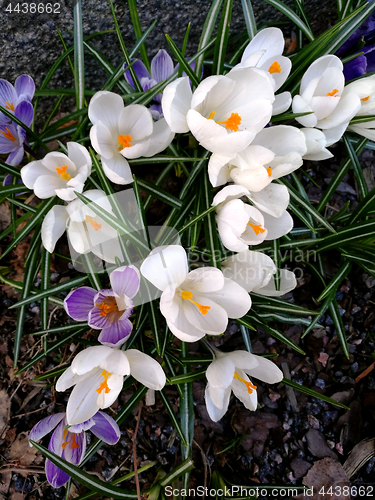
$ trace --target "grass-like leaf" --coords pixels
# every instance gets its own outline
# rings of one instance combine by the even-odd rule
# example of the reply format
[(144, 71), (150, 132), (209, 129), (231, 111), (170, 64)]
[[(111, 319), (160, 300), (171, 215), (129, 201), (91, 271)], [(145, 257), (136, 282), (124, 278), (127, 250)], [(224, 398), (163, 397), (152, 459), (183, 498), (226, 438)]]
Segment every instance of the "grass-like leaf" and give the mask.
[(248, 34), (250, 41), (256, 35), (257, 31), (257, 27), (251, 0), (241, 0), (242, 9), (246, 26)]
[(199, 85), (199, 79), (194, 72), (177, 46), (170, 37), (169, 35), (166, 35), (166, 38), (169, 45), (180, 66), (186, 74), (190, 79), (192, 83), (195, 87)]
[(283, 384), (299, 391), (306, 394), (331, 404), (344, 409), (349, 410), (349, 408), (345, 405), (335, 400), (317, 392), (304, 386), (285, 378), (283, 378), (282, 382)]
[[(135, 37), (137, 41), (142, 38), (142, 32), (138, 12), (136, 0), (128, 0), (128, 5), (131, 18)], [(139, 49), (141, 54), (141, 58), (147, 69), (150, 71), (150, 64), (148, 58), (147, 51), (144, 42), (139, 45)]]
[(233, 5), (233, 0), (225, 0), (218, 30), (214, 52), (214, 56), (213, 65), (212, 69), (213, 73), (218, 75), (223, 74), (226, 52), (228, 43), (230, 23)]
[(301, 19), (292, 9), (279, 0), (264, 0), (268, 3), (274, 7), (287, 17), (303, 32), (310, 42), (314, 41), (314, 36), (312, 32), (310, 27), (303, 21)]
[(341, 282), (348, 274), (350, 272), (351, 266), (350, 262), (344, 262), (340, 267), (336, 275), (333, 279), (326, 287), (320, 295), (317, 300), (320, 301), (324, 299), (329, 295), (331, 294), (332, 290), (337, 290), (337, 288)]

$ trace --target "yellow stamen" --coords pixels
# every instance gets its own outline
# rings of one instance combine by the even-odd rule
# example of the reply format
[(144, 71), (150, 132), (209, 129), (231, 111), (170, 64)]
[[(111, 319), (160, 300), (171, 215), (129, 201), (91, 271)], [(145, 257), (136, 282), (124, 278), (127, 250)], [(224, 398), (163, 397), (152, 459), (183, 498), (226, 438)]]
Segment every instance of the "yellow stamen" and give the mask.
[(210, 114), (207, 118), (208, 119), (213, 119), (215, 115), (215, 111), (213, 109)]
[(257, 234), (265, 232), (265, 230), (266, 229), (262, 228), (261, 224), (257, 225), (251, 224), (253, 223), (248, 222), (247, 224), (253, 229), (256, 235), (259, 235)]
[(237, 131), (242, 120), (239, 114), (237, 113), (232, 113), (229, 118), (225, 121), (221, 122), (216, 122), (219, 124), (225, 124), (225, 128), (233, 131)]
[(103, 226), (100, 224), (94, 219), (91, 216), (87, 215), (86, 215), (85, 220), (86, 223), (90, 223), (90, 224), (96, 232), (97, 231)]
[(192, 301), (193, 295), (194, 294), (190, 291), (182, 291), (181, 296), (182, 299), (190, 301), (192, 303), (197, 306), (202, 315), (206, 315), (208, 311), (211, 307), (202, 305), (193, 300)]
[(6, 127), (6, 132), (0, 130), (0, 133), (4, 135), (4, 137), (14, 142), (16, 141), (16, 139), (12, 133), (9, 129), (10, 128)]
[(133, 140), (131, 136), (127, 134), (128, 135), (119, 135), (118, 138), (118, 145), (119, 143), (118, 149), (121, 150), (128, 147), (131, 147), (132, 144), (131, 143)]
[(115, 301), (111, 302), (113, 301), (109, 302), (103, 302), (100, 304), (96, 304), (96, 306), (100, 308), (102, 312), (101, 311), (100, 316), (105, 317), (110, 313), (113, 312), (119, 312), (118, 309), (117, 303)]
[(273, 73), (281, 73), (281, 68), (280, 64), (276, 61), (274, 62), (273, 62), (271, 66), (270, 66), (268, 71), (272, 74)]
[(269, 177), (270, 176), (272, 175), (272, 171), (271, 167), (269, 167), (266, 169)]
[(333, 92), (329, 92), (325, 95), (330, 96), (335, 96), (335, 93), (336, 95), (339, 91), (339, 90), (335, 88), (331, 91)]
[(5, 108), (10, 110), (14, 112), (15, 110), (13, 103), (10, 103), (6, 101), (6, 105)]
[(104, 390), (106, 394), (109, 393), (111, 389), (108, 386), (107, 382), (108, 378), (111, 374), (111, 373), (104, 370), (101, 374), (102, 377), (103, 375), (104, 380), (96, 391), (97, 392), (100, 394)]
[(68, 181), (71, 179), (71, 175), (67, 173), (67, 166), (63, 166), (61, 167), (57, 167), (56, 170), (57, 174), (61, 176), (59, 177), (63, 180)]
[(234, 373), (233, 379), (237, 379), (245, 384), (247, 388), (249, 394), (250, 394), (255, 390), (258, 388), (249, 381), (244, 380), (243, 378), (239, 376), (239, 375), (236, 370)]
[(366, 96), (368, 97), (361, 98), (361, 101), (368, 101), (370, 96)]
[[(76, 442), (75, 438), (75, 434), (73, 434), (73, 438), (68, 441), (62, 443), (62, 448), (65, 449), (68, 444), (72, 441), (70, 448), (73, 449), (78, 448), (81, 446)], [(64, 430), (63, 437), (63, 441), (64, 441), (68, 432), (68, 430)]]

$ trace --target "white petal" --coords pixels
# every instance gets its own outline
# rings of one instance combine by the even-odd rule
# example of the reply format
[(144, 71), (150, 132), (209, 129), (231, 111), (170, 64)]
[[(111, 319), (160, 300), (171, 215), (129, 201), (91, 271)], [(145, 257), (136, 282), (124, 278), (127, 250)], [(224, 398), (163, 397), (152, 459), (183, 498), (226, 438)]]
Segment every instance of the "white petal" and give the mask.
[(286, 211), (278, 218), (273, 217), (270, 215), (263, 212), (264, 220), (264, 225), (267, 229), (267, 235), (265, 239), (267, 241), (274, 240), (279, 238), (289, 233), (292, 229), (294, 225), (293, 217)]
[(159, 363), (154, 359), (138, 350), (130, 349), (125, 352), (130, 365), (130, 372), (133, 377), (147, 387), (154, 390), (161, 390), (164, 386), (166, 382), (165, 374)]
[(219, 421), (223, 416), (226, 412), (228, 408), (231, 391), (230, 387), (224, 392), (223, 399), (223, 405), (221, 409), (214, 405), (213, 400), (212, 402), (211, 392), (213, 393), (217, 391), (214, 388), (210, 389), (209, 384), (207, 384), (205, 395), (206, 405), (207, 411), (211, 419), (215, 422)]
[(224, 308), (223, 308), (214, 302), (205, 295), (200, 295), (196, 294), (192, 297), (194, 301), (203, 306), (207, 306), (209, 308), (206, 314), (201, 313), (197, 305), (194, 304), (187, 300), (183, 300), (183, 311), (188, 322), (198, 329), (210, 335), (217, 335), (224, 332), (228, 323), (228, 316)]
[(162, 108), (164, 117), (173, 132), (178, 133), (184, 133), (189, 131), (189, 127), (186, 120), (186, 116), (191, 106), (192, 94), (188, 76), (177, 79), (168, 85), (164, 90), (162, 100)]
[(107, 384), (110, 390), (107, 394), (104, 390), (98, 395), (96, 402), (97, 405), (100, 409), (107, 408), (113, 404), (117, 398), (122, 389), (123, 385), (123, 376), (121, 375), (113, 374), (108, 377)]
[(154, 123), (152, 135), (149, 138), (149, 144), (147, 152), (142, 156), (150, 157), (155, 155), (165, 150), (169, 146), (173, 139), (175, 134), (171, 130), (168, 124), (164, 118), (163, 118)]
[(275, 217), (280, 217), (285, 211), (288, 206), (289, 202), (289, 194), (288, 190), (285, 185), (281, 185), (272, 183), (258, 193), (251, 193), (249, 197), (251, 201), (255, 204), (257, 208), (263, 212), (265, 212)]
[(206, 371), (206, 377), (211, 387), (216, 388), (224, 389), (229, 387), (232, 382), (235, 369), (235, 365), (229, 356), (225, 356), (214, 360), (208, 367)]
[(101, 365), (105, 358), (111, 354), (113, 350), (112, 348), (105, 346), (92, 346), (79, 353), (74, 359), (71, 366), (73, 373), (78, 375), (82, 375)]
[[(270, 27), (262, 30), (258, 32), (246, 47), (241, 59), (241, 62), (245, 61), (253, 52), (264, 50), (266, 51), (264, 59), (268, 59), (274, 56), (280, 55), (283, 52), (285, 43), (283, 33), (279, 28)], [(262, 64), (262, 60), (260, 60), (258, 64)]]
[(188, 266), (186, 253), (182, 246), (178, 245), (170, 245), (158, 247), (151, 251), (149, 255), (142, 264), (140, 270), (141, 274), (160, 290), (164, 290), (172, 284), (176, 286), (180, 285), (184, 280), (188, 273)]
[[(243, 403), (245, 407), (251, 411), (255, 411), (257, 408), (257, 393), (254, 388), (250, 394), (245, 383), (238, 379), (234, 379), (232, 383), (231, 388), (237, 398)], [(236, 371), (241, 378), (247, 382), (250, 381), (244, 371), (239, 368)]]
[(304, 116), (300, 116), (295, 118), (299, 123), (305, 127), (314, 127), (317, 123), (317, 119), (313, 111), (309, 105), (300, 95), (296, 95), (293, 99), (292, 104), (292, 109), (293, 113), (311, 113)]
[(78, 375), (74, 373), (70, 367), (68, 367), (58, 379), (55, 386), (56, 390), (60, 392), (64, 391), (72, 386), (77, 384), (77, 383), (81, 382), (92, 375), (92, 371), (87, 373), (83, 375)]
[(226, 312), (229, 318), (237, 319), (242, 317), (250, 310), (251, 304), (251, 299), (247, 291), (237, 283), (231, 279), (225, 278), (225, 283), (223, 288), (220, 291), (212, 292), (209, 297), (216, 303), (220, 305)]
[(34, 192), (37, 197), (41, 199), (46, 199), (56, 195), (56, 190), (61, 189), (66, 187), (66, 181), (62, 180), (57, 174), (55, 177), (51, 175), (45, 175), (37, 178), (34, 184)]
[(341, 98), (338, 104), (333, 112), (323, 120), (318, 121), (317, 126), (322, 129), (327, 129), (335, 127), (344, 123), (348, 123), (355, 115), (361, 106), (361, 102), (359, 98), (356, 94), (351, 93)]
[(50, 175), (50, 171), (43, 165), (42, 161), (33, 161), (22, 168), (20, 172), (23, 183), (30, 189), (32, 189), (37, 179), (41, 176)]
[(111, 132), (109, 128), (99, 121), (90, 129), (90, 138), (92, 145), (96, 152), (100, 154), (103, 157), (109, 159), (118, 154), (119, 152), (117, 148), (117, 138), (115, 134)]
[(223, 202), (228, 202), (234, 199), (237, 199), (243, 196), (249, 196), (249, 191), (242, 186), (236, 185), (231, 185), (225, 187), (218, 192), (215, 196), (213, 200), (212, 206), (215, 206)]
[(121, 112), (118, 121), (118, 126), (119, 134), (125, 135), (129, 134), (132, 138), (132, 141), (136, 142), (141, 141), (152, 134), (153, 128), (153, 122), (151, 113), (145, 106), (137, 104), (132, 104), (125, 107)]
[(272, 384), (280, 382), (283, 378), (283, 374), (281, 370), (270, 360), (261, 356), (257, 356), (258, 365), (254, 368), (248, 367), (244, 367), (244, 371), (249, 375), (267, 383)]
[(76, 425), (84, 422), (90, 419), (99, 409), (97, 402), (98, 394), (96, 391), (100, 386), (103, 379), (101, 375), (101, 369), (93, 371), (95, 372), (89, 377), (78, 383), (75, 386), (69, 398), (66, 411), (67, 413), (67, 421), (68, 425)]
[(62, 235), (65, 231), (68, 218), (66, 207), (58, 205), (55, 205), (47, 214), (42, 222), (41, 233), (43, 245), (48, 252), (52, 253), (54, 250), (57, 241)]
[(280, 269), (280, 289), (278, 292), (276, 289), (274, 279), (270, 280), (267, 285), (257, 290), (258, 294), (266, 296), (282, 296), (295, 288), (297, 284), (296, 278), (294, 273), (286, 269)]
[[(117, 349), (112, 349), (112, 352), (108, 355), (101, 361), (99, 365), (102, 369), (114, 374), (125, 376), (125, 375), (129, 375), (130, 371), (130, 367), (127, 356), (123, 350)], [(92, 353), (93, 358), (95, 355), (95, 353)]]
[(86, 148), (78, 143), (72, 141), (67, 143), (68, 152), (68, 156), (71, 161), (75, 164), (78, 170), (83, 166), (87, 166), (87, 176), (89, 176), (91, 172), (92, 162), (90, 155)]
[(259, 144), (269, 149), (277, 156), (283, 156), (295, 151), (302, 156), (306, 151), (306, 140), (304, 134), (296, 127), (284, 125), (279, 125), (264, 129), (256, 135), (253, 144)]
[(320, 78), (323, 74), (327, 68), (336, 67), (342, 71), (343, 65), (341, 61), (337, 56), (331, 55), (327, 55), (319, 58), (311, 64), (305, 73), (302, 79), (300, 89), (301, 94), (305, 92), (306, 88), (313, 79)]
[(95, 125), (99, 120), (108, 128), (111, 133), (116, 133), (119, 115), (124, 107), (124, 102), (120, 95), (110, 92), (104, 91), (100, 91), (93, 96), (89, 104), (88, 111), (89, 120)]
[(233, 181), (237, 184), (242, 186), (248, 189), (249, 191), (256, 192), (260, 191), (270, 184), (271, 179), (265, 167), (262, 165), (257, 168), (248, 169), (244, 170), (237, 168), (232, 169), (231, 173), (231, 177)]
[(128, 161), (122, 155), (118, 153), (118, 154), (109, 159), (102, 157), (102, 164), (103, 170), (108, 179), (117, 184), (124, 185), (128, 184), (133, 182), (133, 178), (131, 170)]
[(223, 288), (224, 286), (224, 277), (221, 271), (218, 269), (210, 267), (204, 267), (193, 270), (189, 273), (184, 281), (181, 285), (181, 288), (186, 288), (190, 289), (199, 293), (209, 293), (214, 292)]
[(255, 355), (247, 351), (241, 350), (232, 351), (227, 354), (230, 357), (236, 368), (242, 369), (246, 371), (248, 369), (252, 369), (258, 366), (260, 356)]
[(212, 154), (209, 160), (208, 167), (208, 172), (210, 181), (213, 187), (219, 186), (229, 182), (230, 178), (230, 172), (232, 167), (229, 162), (233, 159), (233, 155), (226, 155)]

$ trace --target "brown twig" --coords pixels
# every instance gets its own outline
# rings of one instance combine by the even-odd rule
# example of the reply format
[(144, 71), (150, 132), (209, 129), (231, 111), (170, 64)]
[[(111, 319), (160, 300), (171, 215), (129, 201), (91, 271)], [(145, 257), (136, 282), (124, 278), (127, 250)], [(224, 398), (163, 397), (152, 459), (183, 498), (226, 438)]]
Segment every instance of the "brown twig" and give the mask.
[(373, 370), (375, 366), (375, 362), (372, 363), (372, 364), (359, 375), (357, 377), (355, 380), (355, 383), (357, 383), (363, 378), (366, 376)]
[(141, 416), (142, 406), (142, 401), (140, 401), (138, 408), (138, 412), (136, 425), (132, 440), (133, 442), (133, 458), (134, 468), (136, 487), (138, 500), (141, 500), (141, 495), (139, 482), (137, 466), (136, 440)]

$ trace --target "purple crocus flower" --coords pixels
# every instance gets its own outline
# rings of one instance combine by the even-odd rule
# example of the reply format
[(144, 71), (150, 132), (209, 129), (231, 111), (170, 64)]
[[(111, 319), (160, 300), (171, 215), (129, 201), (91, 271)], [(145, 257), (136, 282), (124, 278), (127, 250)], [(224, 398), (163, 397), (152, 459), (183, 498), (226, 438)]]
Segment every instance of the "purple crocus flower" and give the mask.
[[(9, 154), (6, 163), (13, 166), (18, 166), (24, 156), (24, 143), (27, 143), (26, 132), (21, 126), (9, 120), (9, 123), (3, 122), (0, 123), (0, 154)], [(15, 107), (14, 115), (29, 128), (33, 120), (33, 107), (29, 101), (24, 100)]]
[[(83, 423), (67, 427), (65, 412), (55, 414), (43, 419), (34, 426), (29, 435), (30, 440), (37, 441), (49, 433), (56, 427), (49, 442), (48, 449), (57, 455), (66, 460), (74, 465), (79, 465), (83, 459), (86, 449), (86, 444), (85, 431), (89, 430), (97, 437), (108, 444), (116, 444), (120, 436), (120, 430), (113, 418), (104, 413), (99, 411), (91, 418)], [(47, 459), (45, 465), (45, 470), (48, 482), (54, 487), (58, 488), (64, 485), (71, 477)]]
[(131, 299), (136, 295), (139, 289), (140, 277), (138, 269), (133, 266), (123, 266), (113, 271), (110, 276), (111, 289), (104, 289), (97, 291), (89, 287), (81, 287), (69, 293), (64, 302), (64, 308), (68, 315), (77, 321), (87, 321), (91, 328), (102, 330), (98, 338), (99, 342), (110, 347), (119, 347), (126, 341), (132, 330), (133, 326), (129, 318), (133, 311), (133, 303)]
[(344, 64), (344, 68), (343, 70), (346, 81), (351, 80), (358, 77), (366, 74), (370, 72), (375, 71), (375, 45), (370, 45), (362, 48), (356, 53), (364, 53)]
[[(133, 68), (137, 76), (141, 86), (144, 91), (148, 90), (157, 84), (165, 80), (171, 76), (175, 69), (172, 59), (164, 49), (160, 49), (151, 62), (151, 74), (142, 61), (132, 59), (131, 62), (134, 61)], [(149, 108), (154, 119), (158, 120), (163, 117), (161, 106), (162, 93), (158, 93), (154, 98), (155, 104), (152, 104)], [(125, 71), (125, 77), (128, 83), (135, 89), (135, 86), (131, 75), (129, 71)], [(126, 62), (123, 69), (127, 68)]]
[[(19, 76), (16, 80), (14, 86), (4, 79), (0, 79), (0, 105), (19, 118), (23, 121), (16, 112), (18, 105), (24, 101), (31, 102), (35, 91), (35, 85), (33, 79), (29, 76), (24, 74)], [(0, 112), (0, 125), (11, 121), (4, 113)]]

